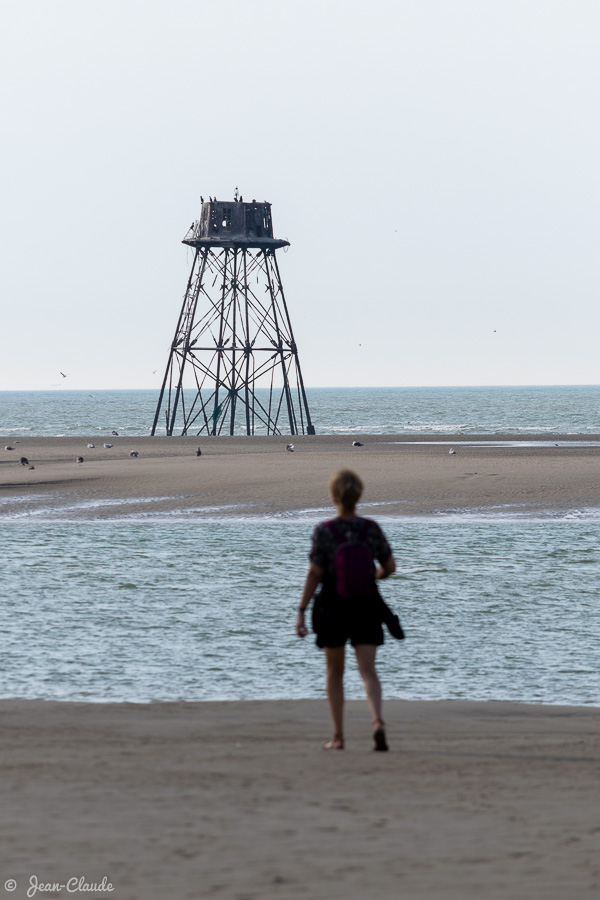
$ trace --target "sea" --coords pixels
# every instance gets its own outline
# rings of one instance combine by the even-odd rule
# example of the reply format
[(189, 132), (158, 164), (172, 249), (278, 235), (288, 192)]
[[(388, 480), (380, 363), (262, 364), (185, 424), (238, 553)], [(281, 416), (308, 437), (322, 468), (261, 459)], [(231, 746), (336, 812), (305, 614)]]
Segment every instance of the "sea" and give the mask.
[[(315, 524), (330, 513), (329, 508), (285, 512), (267, 517), (217, 508), (159, 514), (139, 511), (106, 519), (71, 517), (68, 507), (9, 509), (0, 491), (0, 570), (2, 577), (0, 696), (95, 702), (243, 700), (325, 697), (324, 662), (311, 637), (301, 640), (294, 635), (295, 613), (306, 571), (310, 537)], [(386, 698), (429, 700), (452, 699), (600, 706), (600, 511), (585, 507), (538, 514), (485, 508), (418, 518), (386, 515), (384, 505), (373, 511), (394, 549), (399, 571), (382, 586), (385, 599), (400, 614), (407, 637), (402, 643), (389, 637), (377, 656)], [(575, 434), (600, 450), (600, 386), (389, 388), (308, 389), (308, 399), (317, 434), (412, 435), (417, 442), (461, 433), (497, 438), (508, 434), (525, 445), (532, 434), (561, 438)], [(8, 442), (32, 436), (121, 434), (148, 435), (157, 399), (157, 391), (80, 391), (0, 392), (0, 433)], [(347, 666), (347, 697), (362, 698), (363, 689), (353, 665)]]

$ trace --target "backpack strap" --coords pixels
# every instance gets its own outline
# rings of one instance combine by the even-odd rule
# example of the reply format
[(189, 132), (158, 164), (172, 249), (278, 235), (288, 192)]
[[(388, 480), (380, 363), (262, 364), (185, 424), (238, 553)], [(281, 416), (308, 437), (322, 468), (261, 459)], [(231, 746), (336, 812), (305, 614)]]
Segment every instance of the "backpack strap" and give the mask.
[[(346, 538), (337, 524), (335, 520), (328, 520), (323, 523), (340, 543), (346, 542)], [(369, 524), (369, 519), (361, 518), (361, 527), (358, 536), (358, 540), (366, 542), (366, 540)]]

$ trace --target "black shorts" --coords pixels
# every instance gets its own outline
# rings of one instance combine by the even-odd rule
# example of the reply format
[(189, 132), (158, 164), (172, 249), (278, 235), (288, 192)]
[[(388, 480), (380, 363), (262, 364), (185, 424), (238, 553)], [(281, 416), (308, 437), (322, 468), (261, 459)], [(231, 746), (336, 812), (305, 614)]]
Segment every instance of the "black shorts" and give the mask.
[(316, 644), (319, 648), (344, 646), (349, 639), (352, 646), (365, 644), (379, 646), (384, 643), (380, 609), (377, 602), (366, 602), (353, 606), (340, 598), (319, 594), (315, 599), (312, 618), (313, 630), (316, 635)]

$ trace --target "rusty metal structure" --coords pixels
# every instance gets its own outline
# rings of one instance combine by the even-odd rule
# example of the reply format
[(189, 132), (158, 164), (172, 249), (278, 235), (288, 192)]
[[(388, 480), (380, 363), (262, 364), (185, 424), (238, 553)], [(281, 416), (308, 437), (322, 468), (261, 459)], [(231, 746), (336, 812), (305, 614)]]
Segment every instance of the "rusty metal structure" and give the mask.
[(289, 242), (273, 238), (271, 204), (267, 202), (244, 202), (236, 191), (234, 201), (202, 200), (201, 218), (192, 224), (182, 243), (194, 249), (194, 258), (159, 397), (151, 433), (155, 434), (159, 421), (163, 418), (167, 434), (280, 434), (287, 430), (291, 434), (314, 434), (295, 342), (276, 257), (276, 249), (289, 246)]

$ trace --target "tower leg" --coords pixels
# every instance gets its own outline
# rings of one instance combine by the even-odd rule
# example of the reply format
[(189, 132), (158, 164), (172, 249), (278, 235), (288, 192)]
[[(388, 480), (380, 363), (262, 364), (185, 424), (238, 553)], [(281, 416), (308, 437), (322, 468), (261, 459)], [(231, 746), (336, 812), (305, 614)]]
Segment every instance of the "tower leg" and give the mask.
[[(185, 362), (185, 354), (180, 348), (185, 345), (185, 337), (188, 330), (187, 325), (194, 317), (206, 259), (205, 253), (201, 256), (200, 250), (196, 250), (183, 302), (171, 347), (166, 369), (161, 388), (151, 431), (151, 436), (155, 435), (165, 392), (167, 392), (167, 407), (165, 411), (167, 436), (172, 434), (180, 392)], [(173, 385), (173, 375), (179, 370), (176, 386)]]
[(277, 261), (274, 253), (273, 256), (273, 266), (276, 273), (281, 299), (281, 304), (285, 314), (290, 337), (290, 348), (293, 354), (295, 361), (295, 368), (297, 375), (298, 386), (300, 395), (299, 401), (299, 405), (301, 412), (303, 408), (306, 418), (306, 433), (309, 435), (315, 435), (315, 429), (312, 423), (298, 356), (297, 346), (294, 339), (291, 322), (284, 294)]

